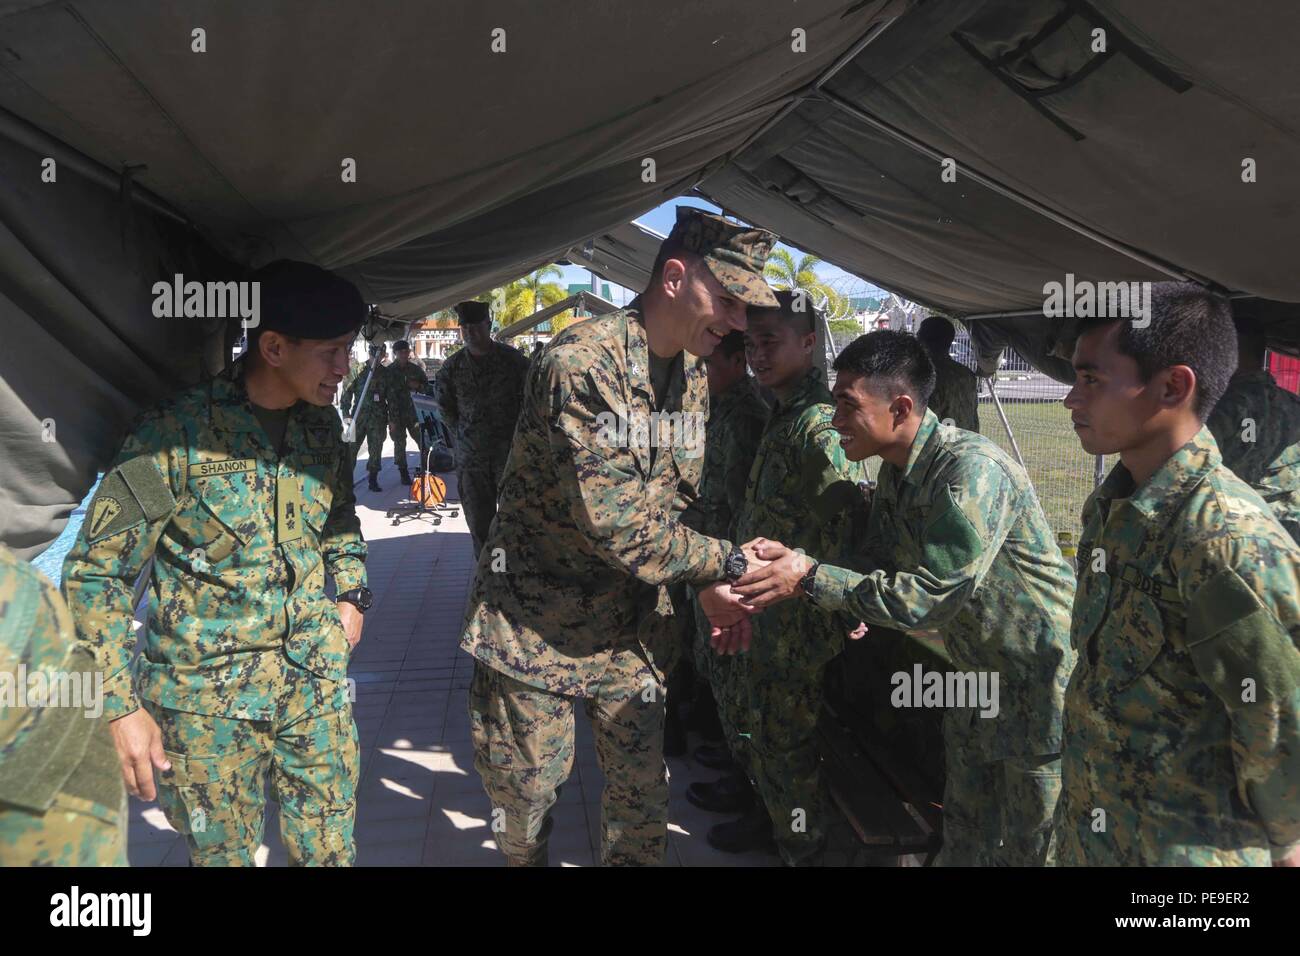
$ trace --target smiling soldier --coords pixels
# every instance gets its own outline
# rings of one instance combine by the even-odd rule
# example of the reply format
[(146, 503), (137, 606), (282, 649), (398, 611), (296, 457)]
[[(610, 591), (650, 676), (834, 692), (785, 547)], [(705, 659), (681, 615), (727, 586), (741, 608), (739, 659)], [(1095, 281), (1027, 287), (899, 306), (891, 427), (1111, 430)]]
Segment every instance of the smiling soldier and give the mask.
[[(370, 603), (364, 568), (366, 550), (355, 513), (348, 454), (331, 401), (348, 368), (349, 346), (367, 311), (354, 286), (312, 265), (280, 261), (260, 271), (263, 321), (251, 331), (248, 353), (211, 382), (189, 389), (140, 416), (105, 476), (63, 569), (64, 589), (80, 641), (106, 675), (105, 710), (128, 790), (146, 801), (158, 797), (167, 820), (186, 840), (195, 865), (251, 865), (262, 838), (267, 776), (281, 808), (281, 829), (291, 864), (351, 865), (358, 759), (357, 734), (344, 682), (349, 654), (361, 637), (361, 615)], [(134, 665), (133, 584), (148, 565), (150, 602), (144, 650)], [(327, 571), (340, 591), (336, 605), (324, 593)]]

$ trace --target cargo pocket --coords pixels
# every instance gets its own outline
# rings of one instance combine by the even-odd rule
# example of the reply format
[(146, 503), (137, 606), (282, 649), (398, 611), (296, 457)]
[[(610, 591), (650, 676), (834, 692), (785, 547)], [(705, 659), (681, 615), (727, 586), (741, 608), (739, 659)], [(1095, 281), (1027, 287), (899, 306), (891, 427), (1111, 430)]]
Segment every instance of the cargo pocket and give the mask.
[(250, 748), (240, 748), (230, 753), (209, 755), (184, 754), (163, 750), (172, 768), (167, 771), (155, 770), (160, 806), (172, 827), (187, 838), (192, 851), (228, 854), (252, 853), (261, 837), (264, 801), (258, 752)]
[(1098, 668), (1105, 685), (1114, 693), (1120, 693), (1130, 687), (1149, 670), (1164, 645), (1164, 628), (1162, 616), (1155, 602), (1125, 583), (1119, 582), (1112, 612), (1122, 615), (1121, 627), (1116, 629), (1110, 640), (1099, 646)]
[(198, 576), (225, 561), (244, 544), (240, 536), (217, 515), (213, 506), (200, 494), (196, 494), (185, 508), (178, 511), (172, 522), (173, 526), (180, 531), (179, 543), (191, 571)]

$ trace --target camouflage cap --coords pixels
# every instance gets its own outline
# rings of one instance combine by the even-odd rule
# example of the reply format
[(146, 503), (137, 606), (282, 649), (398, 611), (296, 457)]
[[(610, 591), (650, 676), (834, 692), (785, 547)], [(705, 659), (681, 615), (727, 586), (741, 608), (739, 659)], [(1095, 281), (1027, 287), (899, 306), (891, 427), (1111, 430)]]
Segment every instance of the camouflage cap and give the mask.
[(714, 276), (729, 291), (748, 305), (775, 308), (777, 300), (764, 278), (764, 266), (777, 237), (772, 232), (735, 223), (695, 207), (678, 206), (676, 223), (665, 242), (677, 244), (686, 251), (702, 256)]

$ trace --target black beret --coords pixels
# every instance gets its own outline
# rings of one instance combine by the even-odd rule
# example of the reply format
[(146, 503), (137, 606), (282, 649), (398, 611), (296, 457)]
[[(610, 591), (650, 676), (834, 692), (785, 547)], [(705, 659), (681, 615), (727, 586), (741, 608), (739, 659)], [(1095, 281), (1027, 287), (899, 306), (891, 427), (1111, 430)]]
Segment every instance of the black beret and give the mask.
[(361, 295), (353, 284), (331, 272), (310, 264), (291, 260), (279, 260), (260, 269), (251, 277), (260, 284), (260, 329), (306, 339), (332, 339), (356, 330), (366, 320), (367, 308)]
[(470, 300), (457, 303), (455, 307), (461, 325), (473, 324), (490, 319), (489, 303)]
[(403, 339), (404, 340), (398, 340), (393, 343), (393, 348), (394, 352), (401, 351), (410, 351), (410, 346), (408, 341)]

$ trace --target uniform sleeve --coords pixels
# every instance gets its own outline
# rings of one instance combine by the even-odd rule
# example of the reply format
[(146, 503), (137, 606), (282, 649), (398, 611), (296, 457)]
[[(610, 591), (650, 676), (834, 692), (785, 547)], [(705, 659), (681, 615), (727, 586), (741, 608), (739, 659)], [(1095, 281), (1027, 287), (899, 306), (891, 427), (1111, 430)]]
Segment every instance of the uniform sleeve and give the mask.
[(1239, 796), (1259, 817), (1269, 837), (1274, 859), (1281, 859), (1300, 845), (1300, 648), (1300, 553), (1275, 541), (1220, 538), (1175, 561), (1180, 593), (1188, 603), (1187, 647), (1196, 670), (1226, 708), (1231, 723), (1232, 749)]
[(457, 400), (453, 386), (450, 372), (451, 366), (450, 357), (439, 370), (436, 377), (437, 389), (437, 400), (442, 419), (447, 428), (454, 434), (456, 429), (459, 414)]
[(551, 411), (550, 440), (556, 463), (560, 490), (570, 504), (573, 519), (605, 562), (646, 583), (657, 586), (681, 581), (702, 584), (720, 580), (731, 543), (698, 534), (679, 522), (659, 504), (652, 505), (633, 449), (615, 439), (611, 432), (617, 419), (614, 408), (623, 409), (613, 371), (589, 350), (561, 349), (547, 352), (534, 386), (550, 393), (537, 396)]
[(333, 476), (331, 509), (322, 532), (321, 549), (327, 570), (334, 580), (338, 593), (367, 585), (365, 563), (367, 548), (361, 532), (359, 519), (355, 511), (355, 496), (351, 474), (348, 467), (352, 460), (342, 441), (341, 425), (331, 413), (335, 437), (340, 446), (339, 465)]
[(175, 417), (156, 411), (143, 418), (126, 439), (90, 505), (83, 524), (62, 568), (62, 590), (75, 623), (78, 642), (89, 651), (105, 677), (105, 712), (111, 720), (129, 714), (140, 707), (133, 688), (132, 664), (136, 642), (134, 627), (134, 585), (154, 553), (158, 540), (176, 510), (176, 497), (183, 494), (186, 477), (184, 432)]
[(1012, 483), (1001, 467), (993, 466), (977, 470), (962, 468), (933, 490), (918, 539), (920, 557), (917, 567), (895, 571), (876, 570), (864, 575), (847, 569), (826, 565), (819, 568), (815, 582), (816, 603), (827, 610), (843, 610), (860, 621), (904, 630), (934, 629), (955, 618), (986, 576), (1015, 519), (1018, 499)]

